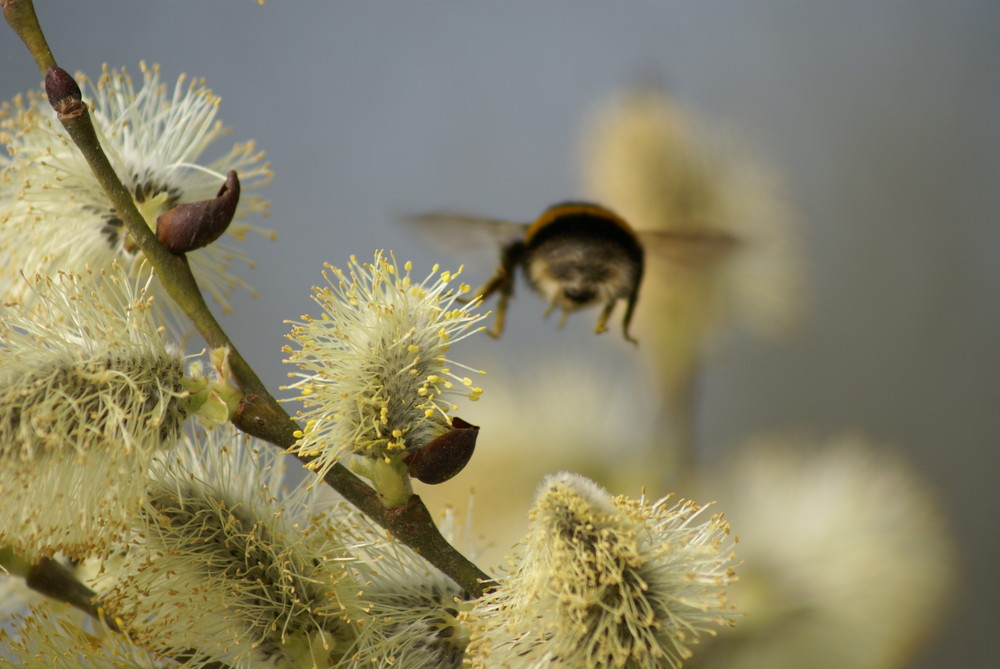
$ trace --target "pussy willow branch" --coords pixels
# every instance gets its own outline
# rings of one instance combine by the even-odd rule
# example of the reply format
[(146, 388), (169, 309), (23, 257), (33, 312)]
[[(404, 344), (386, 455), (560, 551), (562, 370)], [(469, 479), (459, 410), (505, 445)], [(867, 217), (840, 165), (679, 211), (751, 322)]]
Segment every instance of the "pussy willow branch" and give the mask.
[[(115, 632), (122, 631), (114, 618), (107, 617), (97, 598), (97, 594), (76, 578), (72, 570), (50, 558), (41, 558), (33, 563), (15, 554), (8, 548), (0, 549), (0, 566), (14, 575), (23, 577), (27, 586), (33, 590), (52, 599), (68, 604), (101, 622), (108, 629)], [(180, 662), (203, 655), (194, 649), (184, 649), (169, 656)], [(219, 662), (211, 662), (199, 666), (203, 669), (230, 669), (229, 665)]]
[(30, 588), (46, 596), (68, 604), (96, 619), (102, 620), (107, 627), (114, 631), (121, 631), (114, 620), (104, 617), (95, 593), (77, 579), (71, 571), (58, 562), (50, 558), (42, 558), (32, 565), (25, 576), (25, 584)]
[[(211, 348), (228, 347), (231, 370), (245, 395), (232, 422), (242, 431), (286, 449), (295, 442), (294, 432), (299, 428), (267, 389), (230, 340), (209, 309), (184, 257), (173, 255), (161, 245), (136, 207), (131, 194), (118, 177), (101, 147), (85, 103), (76, 96), (53, 101), (60, 121), (75, 144), (81, 151), (119, 216), (156, 272), (171, 298), (181, 307)], [(489, 577), (448, 543), (440, 533), (423, 502), (415, 495), (403, 506), (393, 509), (385, 509), (376, 492), (343, 466), (335, 464), (324, 480), (345, 498), (462, 587), (470, 597), (478, 597), (491, 582)], [(54, 74), (65, 75), (56, 68), (50, 51), (36, 51), (31, 44), (46, 44), (38, 20), (19, 20), (10, 24), (28, 45), (48, 80)], [(16, 6), (18, 16), (35, 15), (30, 0), (1, 0), (6, 18)], [(299, 457), (307, 465), (311, 458)]]
[[(71, 570), (51, 558), (42, 558), (35, 561), (26, 560), (7, 547), (0, 549), (0, 572), (5, 572), (23, 578), (27, 587), (50, 598), (70, 605), (96, 619), (103, 618), (96, 594), (77, 579)], [(114, 620), (108, 619), (103, 621), (109, 629), (120, 631)]]

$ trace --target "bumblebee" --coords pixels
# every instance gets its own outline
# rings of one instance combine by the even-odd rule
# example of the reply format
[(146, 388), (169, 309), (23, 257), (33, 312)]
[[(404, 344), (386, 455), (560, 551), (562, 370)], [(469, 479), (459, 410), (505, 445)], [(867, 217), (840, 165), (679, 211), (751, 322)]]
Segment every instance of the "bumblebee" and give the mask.
[(531, 224), (438, 213), (417, 216), (409, 219), (440, 239), (444, 238), (453, 246), (468, 246), (467, 241), (482, 243), (484, 237), (500, 245), (500, 262), (491, 278), (473, 293), (485, 301), (495, 293), (498, 297), (492, 336), (499, 337), (503, 331), (507, 306), (514, 293), (516, 275), (519, 267), (531, 288), (548, 302), (547, 317), (557, 308), (562, 309), (561, 328), (570, 313), (603, 304), (594, 332), (599, 334), (607, 330), (607, 323), (618, 301), (625, 300), (622, 329), (625, 340), (636, 343), (629, 331), (645, 267), (645, 245), (684, 255), (686, 250), (698, 253), (720, 251), (733, 245), (735, 240), (725, 233), (702, 231), (691, 232), (669, 231), (637, 232), (622, 218), (607, 208), (590, 202), (569, 201), (550, 206)]

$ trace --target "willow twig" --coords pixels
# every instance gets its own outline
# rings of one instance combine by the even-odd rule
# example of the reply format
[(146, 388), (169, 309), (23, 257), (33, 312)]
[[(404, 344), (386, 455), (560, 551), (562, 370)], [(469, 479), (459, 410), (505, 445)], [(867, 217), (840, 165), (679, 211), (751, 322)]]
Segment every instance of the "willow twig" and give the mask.
[(114, 620), (105, 617), (99, 604), (96, 593), (80, 582), (72, 572), (60, 563), (50, 558), (41, 558), (28, 569), (24, 577), (26, 586), (52, 599), (66, 603), (94, 618), (100, 620), (112, 631), (121, 632), (120, 628)]
[[(213, 348), (228, 347), (230, 368), (244, 395), (233, 422), (241, 430), (285, 449), (295, 442), (294, 432), (299, 428), (271, 394), (233, 344), (208, 307), (191, 272), (186, 257), (172, 254), (161, 245), (136, 207), (131, 194), (116, 174), (99, 142), (86, 104), (76, 83), (68, 73), (57, 66), (48, 48), (37, 50), (31, 45), (46, 43), (38, 21), (21, 20), (11, 24), (29, 47), (46, 76), (46, 91), (62, 125), (81, 152), (120, 218), (159, 277), (167, 292), (191, 320), (208, 345)], [(437, 528), (424, 504), (416, 495), (398, 509), (385, 509), (374, 490), (341, 465), (335, 465), (325, 477), (325, 482), (387, 530), (397, 539), (413, 549), (464, 589), (469, 596), (478, 597), (491, 582), (488, 576), (447, 542)], [(6, 17), (9, 7), (18, 7), (18, 16), (35, 16), (30, 0), (2, 0)], [(300, 457), (305, 465), (311, 458)]]

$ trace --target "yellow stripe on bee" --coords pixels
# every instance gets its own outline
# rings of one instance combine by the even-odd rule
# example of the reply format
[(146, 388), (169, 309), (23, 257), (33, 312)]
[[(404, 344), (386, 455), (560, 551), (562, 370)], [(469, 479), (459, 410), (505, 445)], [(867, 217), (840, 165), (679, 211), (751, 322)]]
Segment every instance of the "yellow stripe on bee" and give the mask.
[(599, 205), (582, 203), (569, 203), (569, 204), (553, 206), (548, 209), (529, 226), (525, 233), (525, 242), (530, 243), (533, 237), (542, 229), (563, 217), (579, 215), (587, 215), (603, 219), (621, 229), (632, 237), (637, 238), (634, 230), (625, 220), (613, 212)]

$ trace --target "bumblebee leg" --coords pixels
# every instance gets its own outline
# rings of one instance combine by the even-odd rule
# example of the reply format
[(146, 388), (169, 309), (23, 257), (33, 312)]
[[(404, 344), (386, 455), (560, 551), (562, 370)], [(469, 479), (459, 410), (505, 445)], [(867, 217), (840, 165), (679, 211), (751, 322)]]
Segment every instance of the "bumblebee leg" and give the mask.
[(612, 300), (605, 305), (601, 312), (594, 330), (594, 334), (600, 334), (608, 330), (606, 324), (616, 303), (616, 300)]
[(623, 335), (626, 340), (634, 344), (638, 344), (638, 340), (632, 337), (629, 333), (629, 327), (637, 301), (638, 287), (630, 294), (622, 321)]
[(480, 289), (474, 291), (473, 295), (478, 295), (483, 302), (494, 293), (499, 292), (493, 329), (486, 332), (495, 338), (499, 338), (503, 331), (506, 312), (509, 301), (514, 291), (514, 282), (515, 272), (524, 250), (524, 242), (519, 240), (506, 246), (502, 249), (500, 263), (493, 275)]
[(504, 330), (505, 316), (511, 292), (508, 285), (506, 288), (501, 290), (498, 300), (494, 320), (494, 325), (491, 330), (487, 330), (487, 334), (494, 338), (499, 338)]
[(549, 304), (542, 317), (547, 319), (556, 308), (558, 304), (554, 301)]
[(461, 303), (468, 303), (478, 297), (482, 303), (501, 287), (504, 282), (508, 281), (505, 267), (501, 266), (497, 268), (494, 274), (485, 284), (469, 293), (469, 297), (460, 297), (455, 300)]
[(482, 303), (494, 293), (500, 293), (495, 311), (494, 327), (486, 332), (491, 336), (497, 339), (503, 333), (505, 316), (510, 297), (513, 292), (513, 285), (510, 272), (506, 265), (501, 264), (490, 279), (481, 287), (471, 294), (479, 297)]

